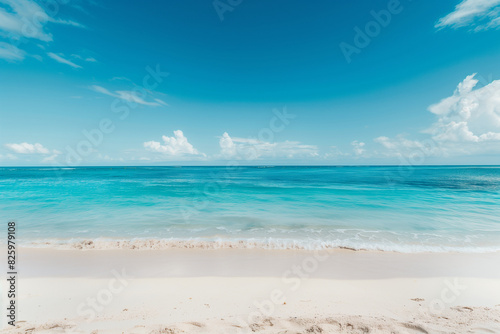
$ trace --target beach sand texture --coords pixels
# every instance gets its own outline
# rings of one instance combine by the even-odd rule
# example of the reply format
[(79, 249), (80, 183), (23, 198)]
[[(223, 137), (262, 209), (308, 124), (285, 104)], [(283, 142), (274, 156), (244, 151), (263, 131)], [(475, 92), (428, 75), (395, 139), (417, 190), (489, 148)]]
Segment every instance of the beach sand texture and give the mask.
[(16, 327), (3, 329), (4, 333), (500, 333), (500, 254), (467, 254), (424, 253), (414, 254), (340, 250), (316, 251), (226, 249), (214, 250), (185, 249), (153, 250), (67, 250), (44, 248), (21, 248), (20, 253), (21, 273), (18, 288), (19, 320)]

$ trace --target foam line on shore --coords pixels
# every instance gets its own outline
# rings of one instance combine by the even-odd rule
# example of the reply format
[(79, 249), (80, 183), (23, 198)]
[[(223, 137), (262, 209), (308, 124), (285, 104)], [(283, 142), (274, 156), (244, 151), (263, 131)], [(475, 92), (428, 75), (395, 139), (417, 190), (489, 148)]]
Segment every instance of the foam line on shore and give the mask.
[(466, 253), (491, 253), (500, 251), (500, 247), (488, 246), (483, 247), (473, 246), (445, 246), (418, 244), (374, 243), (360, 243), (338, 240), (333, 241), (311, 240), (273, 239), (215, 239), (211, 240), (203, 239), (155, 239), (151, 238), (143, 239), (139, 238), (131, 239), (109, 239), (100, 238), (82, 240), (70, 239), (36, 240), (24, 243), (24, 247), (38, 247), (62, 249), (96, 250), (117, 249), (126, 249), (143, 250), (152, 249), (156, 250), (163, 249), (258, 249), (281, 250), (311, 250), (334, 249), (345, 249), (355, 251), (383, 251), (405, 253), (419, 253), (424, 252), (447, 253), (451, 252)]

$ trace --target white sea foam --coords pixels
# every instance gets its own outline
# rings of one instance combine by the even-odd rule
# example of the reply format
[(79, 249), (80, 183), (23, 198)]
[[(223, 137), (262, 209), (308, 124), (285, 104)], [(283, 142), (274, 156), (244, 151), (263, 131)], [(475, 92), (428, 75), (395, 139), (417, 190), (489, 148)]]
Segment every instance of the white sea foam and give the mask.
[(466, 253), (488, 253), (500, 251), (500, 246), (452, 246), (417, 244), (375, 243), (336, 240), (332, 241), (280, 239), (269, 238), (255, 239), (217, 239), (209, 240), (201, 238), (185, 239), (155, 239), (151, 238), (113, 239), (99, 238), (95, 239), (68, 239), (36, 240), (22, 244), (26, 247), (38, 247), (64, 249), (93, 250), (126, 249), (144, 250), (179, 249), (251, 249), (274, 250), (309, 250), (332, 249), (345, 249), (355, 251), (382, 251), (406, 253), (419, 253), (426, 252), (447, 253), (451, 252)]

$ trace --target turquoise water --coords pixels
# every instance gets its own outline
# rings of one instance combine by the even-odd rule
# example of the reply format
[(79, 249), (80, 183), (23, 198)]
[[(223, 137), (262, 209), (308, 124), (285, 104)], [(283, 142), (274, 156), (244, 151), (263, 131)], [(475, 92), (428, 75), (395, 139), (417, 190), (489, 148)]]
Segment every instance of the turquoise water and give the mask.
[(457, 167), (181, 167), (0, 168), (0, 210), (3, 221), (15, 220), (18, 225), (18, 237), (23, 242), (76, 242), (82, 240), (120, 240), (154, 239), (202, 241), (248, 241), (262, 243), (272, 247), (344, 247), (404, 251), (487, 251), (500, 250), (500, 167), (468, 167)]

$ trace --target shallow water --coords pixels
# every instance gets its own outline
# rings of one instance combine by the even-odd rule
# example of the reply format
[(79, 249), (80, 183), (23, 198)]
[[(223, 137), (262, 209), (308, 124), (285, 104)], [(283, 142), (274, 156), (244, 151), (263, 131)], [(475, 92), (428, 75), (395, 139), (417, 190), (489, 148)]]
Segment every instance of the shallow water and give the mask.
[(0, 210), (3, 221), (16, 220), (18, 238), (25, 243), (40, 241), (64, 242), (88, 239), (107, 240), (166, 239), (211, 242), (245, 241), (279, 248), (296, 247), (309, 248), (342, 247), (403, 251), (454, 251), (477, 252), (500, 250), (500, 167), (463, 167), (174, 167), (97, 167), (59, 168), (0, 168)]

